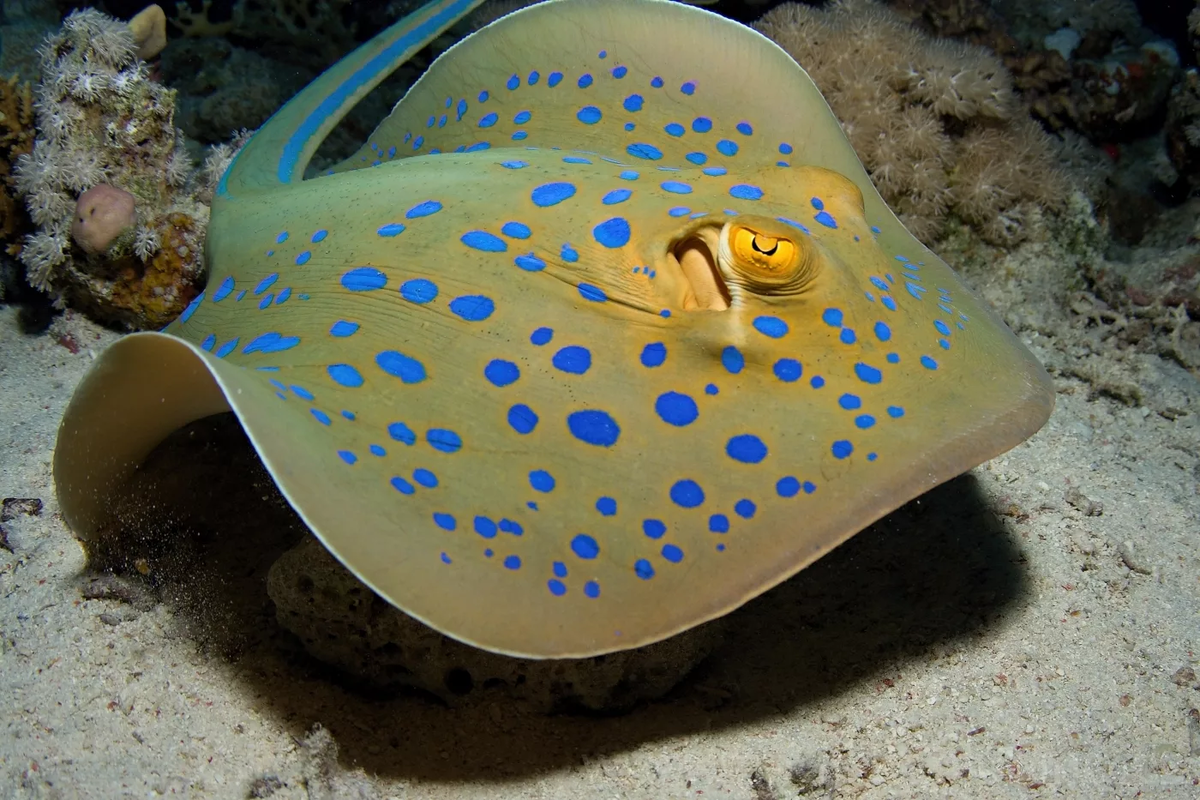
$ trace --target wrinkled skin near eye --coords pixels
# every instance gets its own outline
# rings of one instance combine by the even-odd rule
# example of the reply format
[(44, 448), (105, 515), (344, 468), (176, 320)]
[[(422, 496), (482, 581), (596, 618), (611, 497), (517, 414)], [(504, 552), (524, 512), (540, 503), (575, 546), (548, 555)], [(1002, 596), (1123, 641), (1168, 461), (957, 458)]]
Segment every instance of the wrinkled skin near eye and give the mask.
[(812, 276), (815, 264), (814, 247), (807, 237), (789, 232), (772, 225), (761, 225), (754, 221), (728, 222), (721, 232), (718, 257), (721, 264), (729, 268), (738, 281), (752, 291), (770, 294), (789, 294), (798, 291)]

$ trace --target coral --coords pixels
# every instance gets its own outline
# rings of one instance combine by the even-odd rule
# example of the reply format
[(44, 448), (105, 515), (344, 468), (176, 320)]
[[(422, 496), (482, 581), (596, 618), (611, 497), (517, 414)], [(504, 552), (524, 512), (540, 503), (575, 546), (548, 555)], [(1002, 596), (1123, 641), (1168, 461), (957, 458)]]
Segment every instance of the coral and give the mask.
[(897, 14), (870, 0), (837, 0), (824, 11), (791, 2), (770, 11), (754, 26), (781, 46), (807, 70), (825, 96), (882, 195), (913, 234), (928, 241), (944, 233), (952, 215), (968, 223), (990, 243), (1009, 246), (1031, 235), (1042, 210), (1058, 209), (1071, 187), (1065, 174), (1056, 167), (1051, 139), (1030, 120), (1014, 92), (1008, 70), (991, 52), (977, 46), (929, 38)]
[(20, 252), (20, 239), (31, 229), (31, 222), (19, 197), (13, 172), (16, 161), (33, 150), (35, 134), (32, 94), (29, 83), (20, 83), (16, 77), (7, 79), (0, 79), (0, 242), (7, 243), (8, 255), (15, 255)]
[[(18, 159), (17, 184), (37, 230), (27, 237), (21, 256), (31, 284), (50, 293), (58, 306), (77, 306), (102, 322), (132, 328), (158, 328), (180, 313), (199, 291), (203, 280), (201, 247), (209, 210), (195, 198), (201, 187), (173, 122), (175, 94), (151, 79), (145, 64), (136, 57), (137, 45), (129, 26), (88, 8), (71, 14), (41, 48), (42, 78), (35, 91), (37, 137), (32, 152)], [(84, 208), (101, 183), (133, 198), (134, 218), (118, 215), (117, 220), (129, 233), (108, 241), (87, 235), (89, 225), (77, 225), (76, 206)], [(74, 223), (79, 233), (75, 243), (69, 234)]]
[(101, 182), (82, 193), (78, 198), (71, 228), (72, 239), (88, 254), (97, 254), (106, 252), (122, 234), (133, 229), (137, 222), (136, 201), (133, 195), (123, 190)]
[(166, 17), (161, 7), (156, 4), (152, 4), (131, 18), (128, 23), (134, 38), (137, 49), (136, 56), (142, 60), (149, 60), (160, 54), (167, 44)]

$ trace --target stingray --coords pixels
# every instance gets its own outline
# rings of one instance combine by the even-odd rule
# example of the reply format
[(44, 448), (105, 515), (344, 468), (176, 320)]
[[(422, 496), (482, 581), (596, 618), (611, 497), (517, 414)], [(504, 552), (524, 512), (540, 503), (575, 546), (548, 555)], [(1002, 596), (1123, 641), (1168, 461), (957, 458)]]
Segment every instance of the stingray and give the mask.
[(504, 17), (443, 53), (348, 162), (305, 180), (305, 169), (323, 137), (364, 94), (477, 2), (435, 2), (391, 27), (324, 73), (273, 116), (244, 146), (218, 185), (206, 245), (208, 288), (165, 331), (130, 334), (104, 351), (76, 391), (60, 428), (53, 467), (64, 518), (86, 544), (102, 536), (114, 494), (167, 434), (196, 419), (232, 409), (283, 495), (317, 538), (356, 576), (399, 609), (457, 640), (495, 652), (534, 658), (583, 657), (646, 645), (723, 615), (807, 566), (885, 513), (1030, 437), (1049, 418), (1052, 386), (1037, 360), (944, 262), (907, 232), (876, 191), (815, 84), (786, 53), (756, 32), (703, 10), (662, 0), (555, 0)]

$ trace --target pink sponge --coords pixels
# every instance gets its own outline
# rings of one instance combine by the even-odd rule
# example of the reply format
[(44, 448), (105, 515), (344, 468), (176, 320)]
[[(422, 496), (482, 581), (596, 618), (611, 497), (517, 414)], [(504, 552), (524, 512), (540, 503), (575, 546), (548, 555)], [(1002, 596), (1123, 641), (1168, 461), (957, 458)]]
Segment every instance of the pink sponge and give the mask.
[(120, 234), (136, 223), (135, 199), (133, 195), (117, 187), (101, 183), (84, 192), (78, 198), (71, 229), (72, 237), (84, 251), (93, 254), (103, 253)]

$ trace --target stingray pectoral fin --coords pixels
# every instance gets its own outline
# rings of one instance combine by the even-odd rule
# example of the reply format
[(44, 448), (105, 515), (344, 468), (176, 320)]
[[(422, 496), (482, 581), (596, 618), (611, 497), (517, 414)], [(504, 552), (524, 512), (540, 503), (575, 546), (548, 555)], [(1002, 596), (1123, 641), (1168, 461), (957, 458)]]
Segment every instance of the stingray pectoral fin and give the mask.
[(229, 410), (230, 406), (197, 347), (176, 337), (158, 333), (140, 333), (127, 336), (108, 348), (98, 359), (76, 390), (61, 421), (53, 462), (53, 471), (63, 516), (68, 525), (84, 540), (93, 539), (108, 517), (114, 492), (135, 472), (152, 449), (175, 430), (199, 418)]

